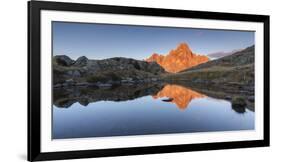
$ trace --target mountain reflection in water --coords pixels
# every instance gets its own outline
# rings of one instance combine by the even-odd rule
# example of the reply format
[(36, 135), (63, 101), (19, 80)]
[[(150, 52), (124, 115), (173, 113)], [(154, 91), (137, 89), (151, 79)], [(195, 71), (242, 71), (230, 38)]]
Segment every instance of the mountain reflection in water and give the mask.
[(153, 95), (153, 98), (156, 99), (166, 97), (170, 98), (172, 103), (176, 104), (178, 108), (183, 109), (187, 108), (189, 104), (193, 99), (206, 97), (205, 95), (201, 94), (190, 89), (186, 88), (182, 86), (177, 85), (167, 84), (155, 95)]
[(221, 99), (217, 99), (190, 89), (190, 88), (181, 85), (171, 84), (160, 84), (122, 85), (104, 88), (92, 87), (75, 87), (67, 89), (54, 89), (53, 98), (52, 139), (99, 137), (137, 135), (161, 134), (172, 133), (186, 133), (199, 132), (222, 131), (247, 130), (253, 130), (255, 127), (255, 113), (246, 107), (234, 107), (229, 100)]

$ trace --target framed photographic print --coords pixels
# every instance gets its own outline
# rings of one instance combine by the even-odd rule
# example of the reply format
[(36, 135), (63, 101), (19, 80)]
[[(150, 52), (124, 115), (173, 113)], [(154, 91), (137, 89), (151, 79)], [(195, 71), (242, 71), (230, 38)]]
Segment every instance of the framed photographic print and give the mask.
[(97, 5), (89, 4), (30, 1), (28, 5), (28, 68), (29, 72), (28, 81), (28, 160), (32, 161), (131, 155), (237, 148), (269, 146), (269, 16), (165, 9)]

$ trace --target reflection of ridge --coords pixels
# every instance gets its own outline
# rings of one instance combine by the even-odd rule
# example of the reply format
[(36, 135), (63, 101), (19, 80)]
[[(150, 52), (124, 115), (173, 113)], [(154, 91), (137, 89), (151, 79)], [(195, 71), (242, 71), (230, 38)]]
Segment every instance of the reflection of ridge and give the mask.
[(152, 97), (155, 99), (166, 97), (167, 97), (171, 100), (169, 101), (176, 104), (178, 108), (183, 109), (187, 108), (189, 104), (193, 99), (207, 97), (204, 95), (199, 93), (185, 87), (177, 85), (168, 84), (164, 86), (164, 88), (155, 95)]
[(70, 88), (54, 89), (53, 98), (53, 102), (55, 106), (62, 108), (66, 108), (71, 107), (74, 103), (78, 102), (80, 104), (84, 106), (86, 106), (90, 103), (101, 101), (115, 101), (115, 102), (132, 100), (141, 97), (150, 95), (154, 95), (161, 89), (163, 85), (161, 84), (142, 84), (140, 85), (122, 85), (109, 88), (86, 87), (82, 87), (78, 88), (79, 87)]
[(193, 99), (205, 97), (205, 95), (201, 94), (190, 89), (179, 85), (173, 84), (167, 84), (164, 86), (160, 83), (156, 84), (152, 84), (130, 85), (122, 85), (109, 88), (82, 87), (78, 88), (78, 87), (74, 88), (64, 89), (54, 89), (53, 97), (53, 101), (54, 105), (60, 108), (67, 108), (71, 107), (74, 103), (78, 103), (81, 105), (86, 106), (90, 103), (101, 101), (115, 101), (115, 102), (132, 100), (140, 97), (147, 96), (153, 96), (154, 99), (163, 98), (169, 98), (167, 99), (163, 99), (162, 101), (175, 103), (179, 109), (183, 109), (187, 108), (189, 104)]

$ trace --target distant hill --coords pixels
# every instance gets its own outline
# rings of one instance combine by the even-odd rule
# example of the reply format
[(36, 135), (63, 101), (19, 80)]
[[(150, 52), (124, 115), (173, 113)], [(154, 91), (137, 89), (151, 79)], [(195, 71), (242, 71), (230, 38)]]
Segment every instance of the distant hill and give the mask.
[(163, 55), (155, 53), (150, 56), (150, 57), (145, 60), (148, 62), (156, 62), (166, 70), (167, 72), (176, 73), (180, 71), (184, 70), (202, 63), (209, 61), (209, 58), (206, 56), (194, 54), (186, 43), (180, 43), (176, 49), (170, 51), (167, 55)]
[(254, 59), (255, 47), (253, 46), (251, 46), (241, 51), (235, 53), (231, 55), (223, 57), (219, 59), (210, 61), (206, 63), (191, 68), (184, 71), (190, 71), (202, 69), (211, 68), (216, 66), (227, 67), (237, 67), (245, 65), (251, 65), (254, 63)]
[(211, 60), (220, 58), (231, 55), (237, 52), (242, 51), (242, 49), (237, 49), (227, 52), (222, 52), (224, 51), (219, 52), (211, 53), (207, 55)]

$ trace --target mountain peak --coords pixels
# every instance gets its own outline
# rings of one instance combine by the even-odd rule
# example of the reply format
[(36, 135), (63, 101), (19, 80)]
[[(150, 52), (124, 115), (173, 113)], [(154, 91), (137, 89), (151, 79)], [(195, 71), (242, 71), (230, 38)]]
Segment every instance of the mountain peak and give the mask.
[(86, 56), (81, 56), (75, 61), (74, 65), (77, 65), (82, 66), (86, 65), (89, 60)]
[(181, 43), (175, 48), (177, 49), (173, 49), (166, 55), (159, 55), (161, 54), (154, 53), (147, 59), (145, 60), (148, 62), (156, 62), (161, 66), (168, 72), (176, 73), (180, 71), (184, 70), (202, 63), (209, 61), (209, 58), (206, 56), (202, 56), (194, 54), (191, 50), (187, 43)]
[(188, 45), (187, 43), (183, 42), (184, 43), (180, 43), (177, 47), (177, 50), (182, 50), (191, 51), (191, 50)]

